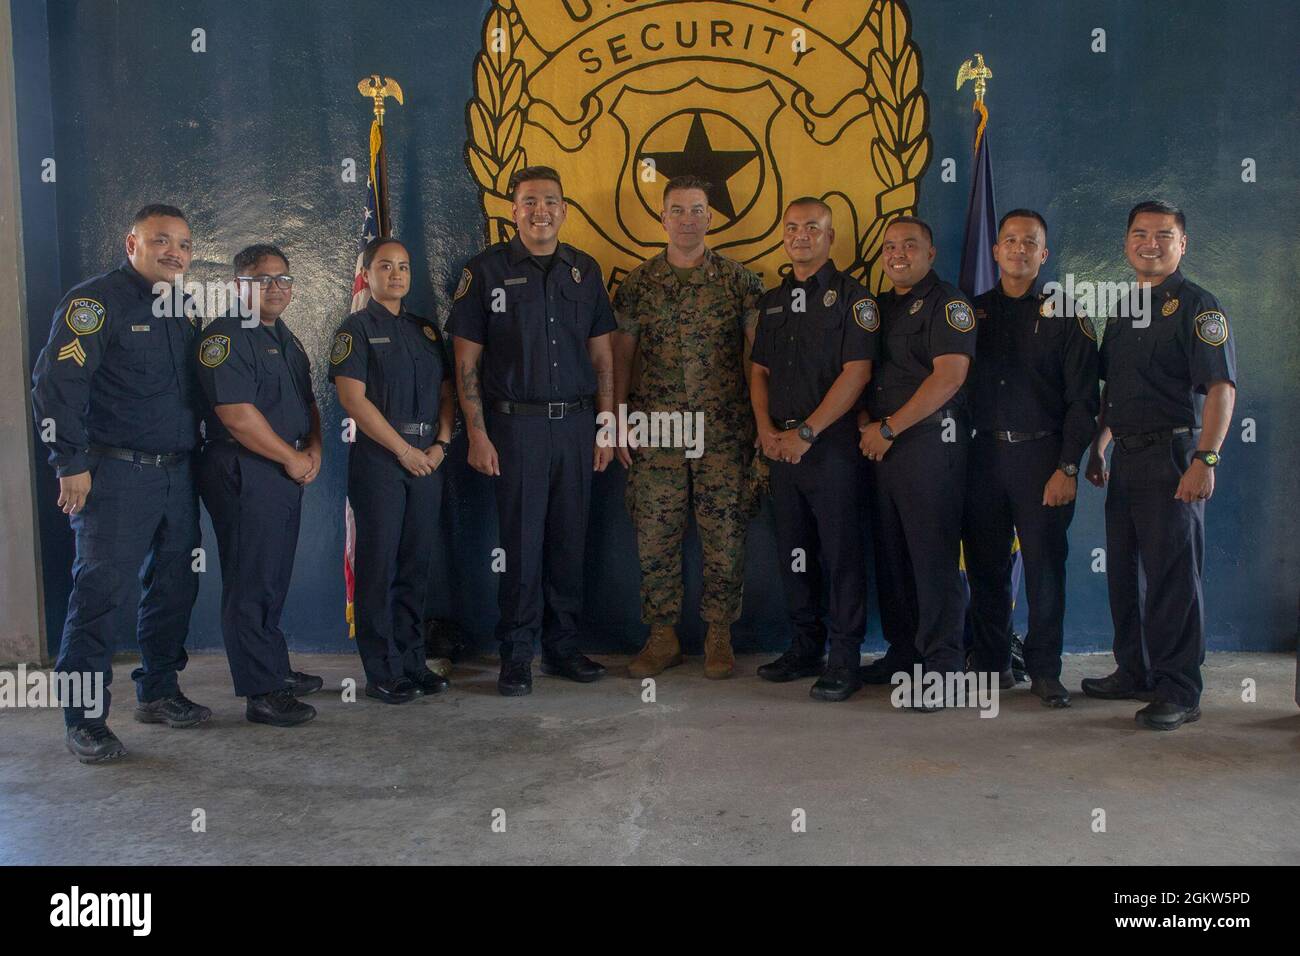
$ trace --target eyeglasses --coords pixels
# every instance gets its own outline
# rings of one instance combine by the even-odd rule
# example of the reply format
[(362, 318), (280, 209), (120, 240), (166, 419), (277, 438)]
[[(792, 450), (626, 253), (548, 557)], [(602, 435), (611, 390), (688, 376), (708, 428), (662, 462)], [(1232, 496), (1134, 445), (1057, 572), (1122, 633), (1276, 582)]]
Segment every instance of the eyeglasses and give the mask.
[(294, 276), (287, 274), (273, 276), (269, 275), (249, 276), (235, 276), (239, 282), (257, 283), (264, 289), (268, 289), (273, 283), (282, 290), (291, 290), (294, 280)]

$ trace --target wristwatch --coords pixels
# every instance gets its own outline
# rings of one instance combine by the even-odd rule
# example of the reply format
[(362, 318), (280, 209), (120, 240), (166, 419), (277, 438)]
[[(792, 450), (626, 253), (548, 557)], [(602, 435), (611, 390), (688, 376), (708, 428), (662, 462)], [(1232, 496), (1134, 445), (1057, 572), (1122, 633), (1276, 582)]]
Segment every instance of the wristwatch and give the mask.
[(1064, 474), (1069, 477), (1077, 477), (1079, 470), (1078, 465), (1072, 463), (1062, 462), (1058, 465), (1058, 469)]
[(1194, 453), (1193, 458), (1198, 459), (1211, 468), (1215, 468), (1222, 458), (1217, 452), (1211, 451), (1198, 451)]
[(815, 441), (816, 435), (806, 421), (798, 423), (797, 434), (800, 439), (811, 444)]
[(896, 435), (888, 424), (889, 420), (889, 416), (887, 416), (880, 421), (880, 431), (883, 438), (891, 441), (895, 440)]
[(439, 446), (444, 450), (444, 454), (448, 454), (450, 449), (450, 441), (439, 440), (435, 440), (435, 444)]

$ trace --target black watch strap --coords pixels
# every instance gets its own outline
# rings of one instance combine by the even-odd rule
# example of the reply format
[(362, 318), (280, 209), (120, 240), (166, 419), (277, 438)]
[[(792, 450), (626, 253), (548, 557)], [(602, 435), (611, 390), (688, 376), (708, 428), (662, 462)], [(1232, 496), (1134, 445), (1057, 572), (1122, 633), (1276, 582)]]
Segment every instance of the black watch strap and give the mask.
[(895, 439), (896, 435), (888, 424), (889, 416), (885, 416), (881, 421), (881, 435), (887, 440), (891, 441)]

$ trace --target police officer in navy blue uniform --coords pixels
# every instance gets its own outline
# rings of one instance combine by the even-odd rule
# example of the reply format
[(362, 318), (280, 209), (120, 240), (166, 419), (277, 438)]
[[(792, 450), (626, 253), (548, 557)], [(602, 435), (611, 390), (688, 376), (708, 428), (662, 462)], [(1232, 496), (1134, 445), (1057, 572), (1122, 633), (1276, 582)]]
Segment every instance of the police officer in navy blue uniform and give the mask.
[[(1083, 680), (1082, 691), (1091, 697), (1151, 701), (1135, 715), (1139, 724), (1168, 731), (1200, 718), (1201, 672), (1205, 652), (1203, 590), (1205, 503), (1213, 494), (1220, 448), (1230, 426), (1236, 391), (1235, 345), (1229, 322), (1214, 296), (1185, 278), (1178, 267), (1188, 242), (1183, 211), (1165, 202), (1147, 201), (1130, 211), (1125, 249), (1139, 284), (1150, 290), (1150, 312), (1133, 318), (1108, 318), (1100, 349), (1100, 374), (1105, 383), (1098, 432), (1089, 455), (1087, 478), (1099, 487), (1108, 486), (1106, 502), (1107, 574), (1117, 670), (1107, 677)], [(1113, 438), (1115, 446), (1108, 473), (1104, 454)], [(1139, 564), (1145, 580), (1144, 594), (1139, 588)]]
[(843, 701), (860, 688), (860, 647), (866, 623), (865, 513), (862, 506), (863, 460), (858, 445), (855, 409), (878, 353), (879, 316), (874, 298), (851, 276), (836, 269), (829, 257), (834, 237), (831, 208), (814, 197), (792, 200), (784, 215), (783, 240), (793, 273), (758, 300), (759, 319), (752, 354), (750, 390), (762, 452), (769, 461), (780, 567), (794, 635), (792, 646), (779, 659), (758, 668), (759, 677), (776, 683), (818, 675), (809, 695), (818, 700)]
[[(189, 728), (209, 718), (212, 711), (187, 699), (179, 689), (177, 675), (187, 662), (184, 645), (198, 585), (193, 552), (199, 545), (198, 502), (192, 474), (192, 454), (197, 444), (201, 401), (192, 358), (198, 323), (193, 303), (172, 287), (191, 262), (189, 225), (180, 209), (158, 203), (139, 210), (125, 239), (127, 262), (70, 290), (56, 309), (50, 338), (34, 366), (32, 394), (36, 424), (60, 483), (59, 505), (70, 517), (76, 544), (72, 589), (55, 671), (92, 682), (100, 674), (104, 689), (102, 709), (64, 701), (67, 746), (85, 764), (124, 756), (125, 748), (107, 726), (115, 621), (138, 576), (142, 590), (136, 624), (142, 664), (131, 673), (137, 688), (136, 720)], [(168, 283), (167, 293), (154, 297), (156, 283)]]
[(889, 647), (885, 655), (861, 670), (865, 683), (889, 683), (896, 671), (911, 673), (917, 663), (927, 672), (949, 674), (966, 670), (962, 643), (965, 596), (958, 569), (969, 427), (962, 390), (976, 348), (976, 319), (971, 305), (957, 288), (939, 279), (931, 267), (936, 254), (930, 226), (915, 217), (898, 217), (885, 229), (881, 256), (885, 274), (895, 287), (879, 296), (881, 356), (866, 392), (866, 411), (860, 416), (861, 450), (870, 462), (871, 522), (882, 627)]
[(1099, 400), (1097, 346), (1091, 320), (1071, 304), (1045, 293), (1038, 274), (1048, 255), (1046, 222), (1034, 210), (1016, 209), (1002, 217), (994, 252), (1000, 274), (998, 285), (973, 300), (977, 322), (977, 355), (967, 384), (975, 437), (969, 452), (963, 537), (974, 638), (970, 662), (972, 670), (998, 673), (1003, 690), (1015, 685), (1011, 662), (1012, 542), (1018, 534), (1027, 584), (1029, 628), (1024, 655), (1032, 692), (1048, 707), (1069, 707), (1069, 693), (1060, 681), (1065, 605), (1065, 580), (1069, 525), (1073, 516), (1079, 465), (1095, 431)]
[(236, 695), (245, 697), (248, 720), (278, 726), (293, 726), (313, 719), (316, 710), (294, 698), (322, 688), (321, 678), (291, 670), (285, 638), (279, 624), (290, 582), (299, 534), (303, 488), (318, 476), (321, 459), (320, 419), (312, 391), (310, 361), (301, 343), (281, 318), (294, 293), (286, 255), (274, 245), (253, 245), (234, 257), (241, 307), (207, 325), (197, 351), (198, 376), (208, 402), (204, 428), (205, 442), (198, 466), (200, 495), (212, 519), (218, 542), (222, 571), (221, 622)]
[(355, 422), (357, 433), (349, 452), (348, 495), (355, 521), (355, 594), (356, 638), (367, 680), (365, 695), (385, 703), (400, 704), (447, 689), (449, 682), (428, 668), (421, 624), (441, 500), (443, 466), (453, 430), (454, 401), (444, 338), (434, 322), (404, 310), (401, 302), (410, 287), (410, 256), (398, 240), (377, 238), (367, 245), (362, 260), (371, 299), (365, 308), (348, 316), (335, 333), (330, 354), (330, 374), (345, 413)]
[(596, 411), (613, 412), (612, 351), (610, 335), (616, 324), (596, 260), (557, 239), (567, 211), (558, 172), (548, 167), (527, 167), (512, 175), (509, 185), (518, 235), (477, 255), (464, 270), (455, 295), (448, 331), (454, 338), (460, 402), (467, 424), (470, 466), (494, 478), (505, 567), (499, 585), (500, 694), (517, 697), (532, 692), (531, 663), (534, 641), (540, 636), (543, 672), (581, 682), (598, 680), (605, 669), (577, 651), (578, 632), (583, 600), (583, 564), (593, 471), (604, 471), (613, 455), (613, 447), (596, 447)]

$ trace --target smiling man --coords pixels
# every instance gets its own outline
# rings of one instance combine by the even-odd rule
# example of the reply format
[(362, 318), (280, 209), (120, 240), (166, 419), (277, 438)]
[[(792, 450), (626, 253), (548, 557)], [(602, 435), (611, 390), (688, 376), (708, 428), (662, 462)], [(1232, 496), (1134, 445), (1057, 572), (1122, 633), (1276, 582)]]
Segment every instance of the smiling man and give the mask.
[[(132, 673), (137, 692), (136, 720), (181, 728), (207, 721), (212, 711), (187, 699), (179, 690), (177, 675), (187, 662), (184, 644), (198, 587), (192, 552), (199, 544), (198, 500), (192, 476), (192, 453), (197, 445), (201, 402), (192, 358), (197, 335), (197, 318), (167, 315), (169, 303), (181, 301), (181, 295), (154, 298), (155, 283), (175, 284), (191, 262), (191, 235), (184, 213), (172, 205), (153, 204), (139, 210), (125, 239), (127, 262), (70, 290), (56, 310), (50, 336), (34, 367), (32, 398), (37, 427), (60, 481), (59, 507), (69, 516), (75, 540), (73, 583), (55, 671), (88, 679), (97, 672), (109, 686), (121, 609), (138, 575), (142, 587), (135, 632), (143, 661)], [(124, 756), (125, 748), (107, 726), (108, 692), (102, 714), (91, 720), (82, 708), (64, 707), (67, 747), (85, 764)]]
[(958, 289), (940, 279), (932, 269), (936, 253), (930, 225), (914, 217), (898, 217), (885, 229), (882, 251), (885, 273), (895, 287), (880, 296), (882, 352), (866, 394), (866, 409), (859, 417), (861, 453), (870, 461), (871, 511), (882, 629), (889, 646), (887, 654), (861, 670), (864, 683), (889, 683), (896, 671), (910, 672), (915, 664), (944, 675), (965, 671), (962, 641), (965, 596), (958, 570), (965, 475), (970, 432), (961, 391), (976, 349), (976, 321), (973, 308)]
[[(1087, 468), (1088, 481), (1106, 488), (1107, 578), (1113, 622), (1116, 671), (1104, 678), (1084, 679), (1083, 693), (1098, 698), (1149, 701), (1135, 716), (1139, 724), (1168, 731), (1200, 718), (1201, 668), (1205, 655), (1202, 577), (1204, 562), (1204, 511), (1214, 489), (1220, 449), (1230, 425), (1236, 394), (1236, 349), (1229, 323), (1215, 297), (1183, 276), (1179, 267), (1188, 244), (1184, 212), (1167, 203), (1149, 200), (1132, 208), (1124, 249), (1139, 284), (1150, 287), (1154, 314), (1139, 320), (1108, 319), (1100, 352), (1100, 374), (1105, 383), (1100, 417)], [(1105, 455), (1113, 439), (1116, 446), (1108, 472)], [(1139, 564), (1146, 586), (1139, 588)]]
[(531, 694), (533, 645), (540, 637), (543, 673), (583, 682), (597, 681), (605, 668), (578, 652), (579, 624), (583, 603), (583, 571), (593, 472), (605, 471), (614, 449), (596, 445), (596, 412), (613, 412), (613, 360), (610, 337), (615, 324), (600, 268), (593, 258), (558, 239), (567, 211), (559, 173), (539, 165), (518, 170), (508, 182), (517, 235), (508, 242), (498, 243), (470, 261), (456, 290), (448, 330), (453, 336), (461, 406), (467, 425), (470, 467), (494, 480), (505, 565), (498, 590), (501, 667), (497, 689), (504, 697)]

